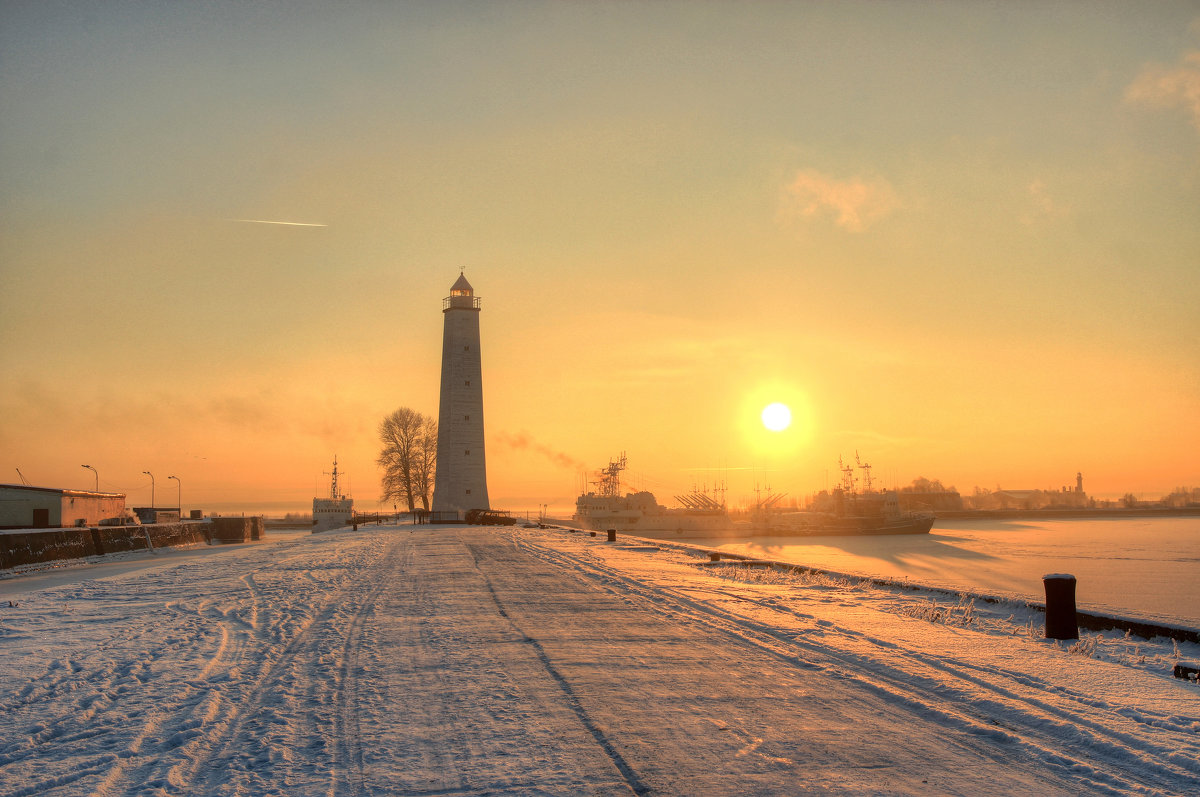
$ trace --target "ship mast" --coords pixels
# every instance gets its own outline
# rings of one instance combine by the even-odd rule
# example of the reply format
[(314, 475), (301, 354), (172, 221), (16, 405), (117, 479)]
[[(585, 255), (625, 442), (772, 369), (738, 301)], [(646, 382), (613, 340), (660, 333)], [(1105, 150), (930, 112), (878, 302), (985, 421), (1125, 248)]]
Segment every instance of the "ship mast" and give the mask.
[(599, 495), (607, 497), (620, 497), (620, 472), (626, 468), (626, 456), (623, 451), (618, 460), (611, 460), (607, 467), (598, 472), (598, 480), (593, 483), (597, 485)]
[(842, 473), (842, 483), (841, 487), (844, 492), (849, 493), (854, 493), (856, 480), (854, 474), (854, 466), (843, 465), (843, 458), (839, 455), (839, 469)]
[(325, 475), (331, 475), (331, 483), (330, 498), (335, 501), (339, 500), (338, 487), (338, 472), (336, 454), (335, 456), (332, 473), (325, 472)]
[(871, 464), (862, 462), (857, 451), (856, 452), (856, 459), (857, 467), (863, 471), (863, 475), (862, 479), (864, 486), (864, 492), (869, 493), (872, 491), (872, 487)]

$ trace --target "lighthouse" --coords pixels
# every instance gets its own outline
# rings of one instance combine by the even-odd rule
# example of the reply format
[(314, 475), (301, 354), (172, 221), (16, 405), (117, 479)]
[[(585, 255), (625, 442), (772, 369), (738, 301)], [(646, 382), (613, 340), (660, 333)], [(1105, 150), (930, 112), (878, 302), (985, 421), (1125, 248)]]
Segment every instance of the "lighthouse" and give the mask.
[(461, 273), (443, 302), (444, 322), (436, 467), (432, 507), (433, 513), (455, 513), (459, 515), (471, 509), (489, 509), (486, 475), (479, 321), (481, 305), (465, 275)]

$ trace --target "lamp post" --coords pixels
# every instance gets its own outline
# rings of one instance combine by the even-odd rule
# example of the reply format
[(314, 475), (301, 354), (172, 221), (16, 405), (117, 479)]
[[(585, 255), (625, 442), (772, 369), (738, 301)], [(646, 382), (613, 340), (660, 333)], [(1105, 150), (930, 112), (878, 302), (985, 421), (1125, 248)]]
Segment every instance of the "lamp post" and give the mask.
[(181, 481), (178, 477), (171, 475), (173, 476), (168, 476), (168, 479), (173, 479), (177, 481), (177, 509), (182, 520), (181, 490)]
[(89, 465), (82, 465), (83, 468), (89, 469), (93, 471), (95, 478), (95, 492), (98, 492), (98, 473), (95, 468)]
[(151, 509), (154, 509), (155, 505), (154, 493), (155, 487), (155, 482), (154, 477), (152, 473), (148, 471), (143, 471), (143, 473), (151, 477), (152, 485), (152, 494)]

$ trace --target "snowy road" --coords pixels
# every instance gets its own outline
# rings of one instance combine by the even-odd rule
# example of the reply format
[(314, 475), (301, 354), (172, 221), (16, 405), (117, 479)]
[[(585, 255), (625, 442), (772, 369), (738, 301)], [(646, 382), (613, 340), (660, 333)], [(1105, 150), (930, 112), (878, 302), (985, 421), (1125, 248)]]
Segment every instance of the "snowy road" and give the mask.
[(0, 747), (0, 794), (445, 794), (1120, 793), (1200, 793), (1200, 689), (1164, 676), (1153, 645), (1136, 645), (1129, 663), (1095, 657), (1021, 633), (1023, 618), (935, 606), (927, 599), (846, 583), (751, 574), (740, 568), (700, 568), (696, 557), (647, 545), (614, 545), (558, 531), (400, 527), (338, 532), (161, 559), (96, 579), (82, 568), (55, 584), (31, 575), (26, 593), (17, 578), (5, 582), (0, 613), (0, 692), (5, 700)]

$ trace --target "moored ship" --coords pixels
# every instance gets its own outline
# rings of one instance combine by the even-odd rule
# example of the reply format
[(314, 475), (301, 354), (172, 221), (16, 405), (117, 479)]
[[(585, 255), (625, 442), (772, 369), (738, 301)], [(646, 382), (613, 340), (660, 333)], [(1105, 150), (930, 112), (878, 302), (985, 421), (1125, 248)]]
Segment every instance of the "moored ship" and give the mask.
[(331, 477), (331, 485), (329, 497), (325, 498), (313, 497), (313, 507), (312, 532), (316, 533), (349, 525), (352, 521), (353, 515), (353, 499), (339, 493), (337, 460), (335, 455)]
[[(906, 512), (900, 508), (898, 493), (889, 490), (877, 491), (872, 489), (871, 465), (862, 463), (856, 454), (857, 466), (845, 466), (839, 457), (839, 469), (842, 474), (842, 483), (807, 511), (787, 513), (761, 513), (754, 523), (760, 533), (785, 536), (832, 535), (876, 535), (929, 533), (935, 521), (934, 514)], [(856, 467), (863, 471), (864, 491), (858, 492), (854, 471)]]
[(723, 502), (703, 492), (697, 491), (675, 498), (682, 506), (678, 508), (670, 508), (660, 505), (652, 492), (642, 491), (621, 495), (620, 474), (626, 467), (626, 458), (623, 454), (599, 473), (595, 484), (597, 489), (579, 496), (572, 520), (585, 530), (602, 531), (611, 529), (632, 535), (659, 539), (695, 537), (708, 537), (732, 531), (733, 525)]

